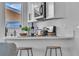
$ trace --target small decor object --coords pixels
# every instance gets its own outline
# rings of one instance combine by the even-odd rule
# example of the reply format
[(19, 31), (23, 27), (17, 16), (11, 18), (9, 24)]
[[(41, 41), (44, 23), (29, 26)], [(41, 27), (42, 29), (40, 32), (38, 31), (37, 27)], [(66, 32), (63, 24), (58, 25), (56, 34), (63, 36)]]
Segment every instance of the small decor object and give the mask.
[(22, 33), (21, 31), (20, 36), (27, 36), (29, 31), (31, 30), (31, 28), (27, 26), (23, 26), (25, 27), (21, 27)]
[(19, 32), (20, 36), (27, 36), (27, 33), (20, 33)]

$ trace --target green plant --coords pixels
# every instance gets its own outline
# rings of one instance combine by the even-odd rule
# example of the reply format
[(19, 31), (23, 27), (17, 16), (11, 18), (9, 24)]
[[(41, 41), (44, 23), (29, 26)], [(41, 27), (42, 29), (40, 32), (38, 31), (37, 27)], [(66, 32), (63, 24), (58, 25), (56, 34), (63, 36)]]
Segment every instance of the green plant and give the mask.
[(30, 27), (26, 26), (22, 27), (21, 26), (21, 30), (26, 31), (30, 31), (32, 29)]

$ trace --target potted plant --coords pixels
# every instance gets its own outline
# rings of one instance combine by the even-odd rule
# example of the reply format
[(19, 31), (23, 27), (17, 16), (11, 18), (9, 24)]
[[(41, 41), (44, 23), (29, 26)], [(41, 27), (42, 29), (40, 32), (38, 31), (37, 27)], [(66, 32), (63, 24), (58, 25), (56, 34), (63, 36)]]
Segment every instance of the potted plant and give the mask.
[(27, 26), (23, 26), (22, 28), (21, 26), (22, 33), (19, 34), (22, 36), (27, 36), (28, 32), (32, 29), (31, 28)]

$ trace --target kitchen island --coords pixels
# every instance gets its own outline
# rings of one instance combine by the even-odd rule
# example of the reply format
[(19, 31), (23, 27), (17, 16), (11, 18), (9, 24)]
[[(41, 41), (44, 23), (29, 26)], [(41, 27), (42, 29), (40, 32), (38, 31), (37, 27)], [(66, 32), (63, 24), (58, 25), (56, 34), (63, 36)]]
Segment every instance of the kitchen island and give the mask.
[[(50, 37), (52, 36), (48, 37), (47, 36), (35, 37), (19, 37), (15, 36), (17, 37), (12, 36), (11, 38), (11, 36), (7, 36), (7, 37), (2, 38), (6, 41), (4, 42), (15, 43), (17, 47), (32, 47), (33, 48), (33, 52), (34, 56), (44, 56), (45, 54), (45, 50), (47, 46), (50, 46), (57, 45), (62, 47), (62, 51), (64, 56), (69, 55), (74, 55), (71, 53), (69, 53), (70, 51), (74, 53), (74, 51), (72, 49), (74, 45), (74, 41), (73, 37), (55, 37), (57, 36)], [(27, 55), (27, 52), (26, 54), (27, 51), (25, 51), (21, 54), (23, 55)], [(55, 53), (52, 54), (54, 55)], [(52, 51), (54, 52), (54, 50)]]
[(46, 40), (55, 39), (73, 39), (73, 37), (69, 37), (63, 36), (64, 37), (56, 36), (36, 36), (30, 37), (32, 36), (25, 36), (27, 37), (23, 36), (7, 36), (2, 39), (9, 40), (33, 40), (42, 39), (46, 39), (44, 40), (48, 39)]

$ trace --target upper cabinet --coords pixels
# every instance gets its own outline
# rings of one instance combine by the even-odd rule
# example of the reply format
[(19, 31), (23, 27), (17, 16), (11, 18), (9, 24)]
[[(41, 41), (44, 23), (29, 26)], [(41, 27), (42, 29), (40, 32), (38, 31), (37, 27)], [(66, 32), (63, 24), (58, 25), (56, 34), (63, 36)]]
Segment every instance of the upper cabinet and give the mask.
[(53, 18), (54, 18), (54, 2), (47, 2), (46, 5), (46, 19)]

